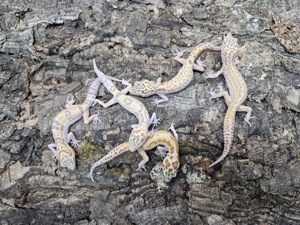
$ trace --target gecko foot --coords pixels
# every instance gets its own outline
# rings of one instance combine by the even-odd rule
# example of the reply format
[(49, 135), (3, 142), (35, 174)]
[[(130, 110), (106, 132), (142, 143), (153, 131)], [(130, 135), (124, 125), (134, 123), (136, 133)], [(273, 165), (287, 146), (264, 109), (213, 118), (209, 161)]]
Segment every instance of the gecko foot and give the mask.
[(218, 95), (214, 92), (216, 91), (205, 91), (211, 95), (210, 100), (214, 98), (218, 98), (215, 96)]
[(74, 147), (78, 147), (78, 143), (81, 141), (76, 140), (72, 140), (71, 146), (72, 145)]
[(95, 115), (94, 113), (93, 123), (96, 124), (99, 122), (100, 124), (101, 122), (101, 120), (99, 118), (99, 113), (98, 111)]
[(123, 77), (122, 80), (123, 81), (121, 81), (123, 85), (129, 86), (127, 85), (131, 84), (129, 83), (132, 78), (131, 78), (127, 80), (126, 81)]
[(165, 101), (163, 99), (159, 99), (155, 98), (153, 101), (154, 106), (157, 106), (161, 103)]
[(95, 106), (98, 102), (100, 100), (94, 99), (92, 106)]
[(169, 130), (176, 129), (174, 128), (175, 124), (172, 120), (170, 127), (167, 129)]
[(166, 156), (168, 149), (164, 147), (160, 146), (157, 146), (157, 151), (155, 151), (156, 154), (163, 158)]
[(70, 101), (68, 96), (66, 101), (68, 105), (70, 105), (74, 104), (75, 100), (73, 94), (71, 98)]
[(254, 115), (253, 117), (245, 118), (245, 122), (247, 122), (251, 128), (251, 126), (252, 126), (250, 122), (250, 118), (251, 119), (256, 117)]
[(161, 119), (159, 118), (154, 118), (152, 122), (153, 126), (156, 127), (160, 124), (159, 120)]
[(178, 51), (176, 48), (175, 51), (176, 51), (175, 56), (180, 58), (181, 56), (182, 58), (184, 51), (185, 53), (185, 50), (181, 51)]
[(212, 72), (208, 73), (206, 77), (204, 78), (216, 78), (223, 73), (223, 68), (220, 69), (220, 70), (214, 73)]
[(73, 147), (78, 147), (79, 144), (78, 144), (80, 141), (76, 139), (71, 139), (70, 143), (72, 146)]
[(144, 164), (139, 164), (137, 169), (135, 170), (137, 171), (141, 169), (145, 170), (146, 172), (147, 170)]
[(215, 73), (211, 72), (210, 73), (209, 72), (205, 78), (215, 78)]
[(177, 141), (178, 141), (178, 135), (174, 126), (175, 126), (175, 124), (172, 120), (170, 127), (169, 126), (168, 130), (171, 130), (173, 134)]
[(207, 60), (203, 60), (203, 62), (199, 57), (196, 61), (196, 64), (201, 67), (204, 67), (204, 62)]

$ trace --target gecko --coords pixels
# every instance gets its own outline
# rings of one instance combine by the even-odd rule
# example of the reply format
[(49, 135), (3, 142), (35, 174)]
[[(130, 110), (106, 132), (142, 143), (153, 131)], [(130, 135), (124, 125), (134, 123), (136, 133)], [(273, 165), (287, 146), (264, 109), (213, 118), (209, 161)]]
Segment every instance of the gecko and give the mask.
[[(95, 101), (106, 108), (114, 104), (118, 103), (124, 108), (128, 111), (136, 116), (138, 120), (138, 124), (135, 124), (131, 126), (133, 129), (130, 135), (129, 141), (130, 145), (130, 151), (134, 152), (141, 146), (143, 145), (147, 138), (149, 134), (148, 128), (152, 124), (156, 127), (159, 123), (159, 119), (154, 112), (151, 117), (151, 119), (148, 112), (146, 108), (142, 102), (131, 96), (126, 95), (128, 91), (132, 86), (128, 81), (122, 80), (117, 79), (106, 75), (97, 68), (94, 58), (93, 60), (94, 70), (99, 78), (102, 82), (106, 89), (113, 95), (112, 99), (105, 103), (99, 100)], [(112, 80), (118, 81), (127, 86), (126, 88), (121, 91), (119, 91), (113, 83)]]
[(192, 81), (193, 77), (193, 68), (200, 71), (204, 71), (201, 61), (198, 61), (198, 67), (195, 67), (194, 61), (205, 51), (220, 51), (221, 48), (212, 44), (213, 43), (205, 42), (207, 43), (202, 43), (195, 47), (190, 54), (186, 60), (181, 58), (183, 52), (178, 52), (178, 57), (174, 57), (177, 61), (183, 64), (182, 68), (179, 71), (175, 77), (168, 81), (161, 83), (161, 77), (155, 82), (147, 80), (137, 81), (134, 84), (129, 90), (130, 94), (143, 97), (147, 97), (156, 94), (162, 98), (160, 99), (154, 99), (154, 103), (156, 106), (164, 102), (168, 101), (166, 94), (169, 94), (177, 92), (183, 89), (188, 86), (188, 84)]
[(206, 78), (215, 78), (222, 74), (224, 75), (227, 85), (229, 89), (229, 95), (227, 91), (222, 91), (217, 94), (213, 91), (208, 91), (211, 95), (211, 99), (214, 98), (224, 97), (226, 103), (228, 107), (224, 120), (223, 134), (224, 138), (224, 149), (222, 155), (213, 163), (208, 167), (211, 167), (222, 161), (228, 154), (231, 147), (233, 138), (234, 130), (235, 116), (237, 111), (248, 112), (244, 120), (251, 126), (250, 119), (254, 117), (251, 117), (252, 108), (241, 104), (246, 100), (247, 94), (247, 86), (242, 76), (238, 70), (236, 66), (237, 62), (237, 54), (245, 50), (245, 46), (241, 47), (237, 44), (237, 39), (232, 37), (231, 33), (228, 33), (224, 38), (221, 48), (222, 68), (214, 74), (209, 74)]
[[(164, 182), (168, 182), (174, 177), (176, 177), (178, 169), (180, 165), (179, 158), (179, 153), (178, 136), (172, 122), (170, 129), (174, 133), (172, 134), (166, 131), (157, 131), (153, 133), (149, 136), (144, 144), (139, 148), (138, 152), (141, 156), (142, 160), (139, 164), (138, 168), (145, 168), (144, 166), (148, 161), (149, 159), (146, 153), (146, 151), (150, 150), (156, 147), (161, 151), (167, 150), (168, 153), (158, 171), (163, 173), (163, 178)], [(108, 162), (117, 157), (123, 153), (129, 151), (130, 147), (130, 142), (126, 142), (119, 145), (113, 149), (103, 157), (95, 163), (92, 166), (90, 170), (90, 176), (93, 182), (94, 181), (93, 176), (93, 172), (95, 168), (103, 164)], [(162, 145), (163, 147), (158, 146)]]
[(74, 170), (76, 166), (75, 157), (75, 153), (72, 147), (68, 146), (70, 142), (72, 146), (77, 146), (79, 142), (75, 137), (73, 133), (68, 131), (70, 126), (77, 121), (82, 117), (83, 117), (85, 125), (93, 121), (94, 123), (101, 122), (98, 117), (99, 113), (89, 116), (89, 108), (93, 105), (101, 83), (101, 79), (98, 78), (93, 81), (88, 90), (87, 96), (83, 104), (79, 105), (73, 105), (75, 101), (73, 95), (70, 101), (68, 97), (67, 100), (66, 109), (64, 109), (55, 116), (53, 120), (51, 128), (53, 136), (55, 143), (50, 144), (48, 145), (49, 149), (53, 152), (54, 156), (59, 162), (61, 167), (66, 167), (71, 170)]

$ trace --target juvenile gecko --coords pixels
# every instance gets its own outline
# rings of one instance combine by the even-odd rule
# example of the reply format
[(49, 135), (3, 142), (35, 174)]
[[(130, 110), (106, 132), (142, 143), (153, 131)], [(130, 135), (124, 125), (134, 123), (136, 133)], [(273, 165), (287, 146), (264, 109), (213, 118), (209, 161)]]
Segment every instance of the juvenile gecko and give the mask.
[[(161, 170), (163, 173), (163, 178), (164, 182), (169, 182), (172, 178), (176, 176), (180, 164), (179, 159), (179, 154), (178, 137), (177, 133), (172, 124), (170, 128), (174, 135), (174, 136), (170, 133), (166, 131), (157, 131), (153, 133), (147, 138), (146, 142), (142, 145), (138, 151), (141, 156), (142, 156), (142, 160), (139, 164), (139, 168), (143, 168), (146, 163), (147, 163), (149, 159), (145, 151), (147, 151), (157, 147), (159, 151), (168, 150), (168, 153), (163, 162), (161, 166)], [(90, 177), (94, 182), (93, 176), (93, 172), (95, 168), (105, 163), (106, 163), (122, 154), (122, 153), (127, 152), (130, 148), (130, 142), (126, 142), (120, 145), (119, 145), (109, 152), (109, 153), (93, 164), (90, 170)], [(159, 144), (165, 147), (160, 148)]]
[(247, 96), (247, 86), (242, 76), (239, 72), (236, 66), (236, 58), (238, 53), (244, 50), (245, 46), (239, 47), (237, 43), (237, 39), (232, 37), (232, 36), (229, 32), (225, 38), (224, 36), (224, 41), (221, 47), (222, 67), (219, 71), (214, 74), (210, 74), (207, 78), (215, 78), (222, 74), (224, 75), (227, 85), (229, 89), (229, 95), (227, 91), (222, 91), (217, 94), (213, 91), (207, 92), (211, 94), (211, 98), (215, 98), (224, 97), (227, 105), (228, 109), (225, 116), (223, 132), (224, 136), (224, 149), (222, 155), (212, 164), (208, 167), (211, 167), (222, 161), (228, 154), (232, 143), (233, 138), (235, 117), (237, 111), (248, 112), (244, 120), (251, 126), (249, 120), (254, 117), (251, 117), (252, 108), (247, 106), (241, 105), (245, 100)]
[[(136, 81), (133, 86), (133, 87), (128, 90), (131, 94), (143, 97), (147, 97), (155, 94), (159, 95), (162, 99), (154, 99), (154, 104), (157, 105), (164, 102), (169, 101), (165, 94), (169, 94), (177, 92), (183, 89), (191, 82), (193, 78), (193, 74), (194, 62), (197, 58), (201, 54), (205, 51), (220, 51), (221, 48), (210, 43), (202, 43), (195, 47), (190, 54), (186, 60), (181, 59), (180, 57), (183, 53), (178, 53), (179, 56), (175, 58), (178, 62), (183, 63), (183, 66), (175, 77), (168, 81), (161, 83), (161, 78), (158, 78), (157, 82), (150, 81), (148, 80)], [(201, 71), (205, 70), (201, 66), (200, 69), (195, 68)]]
[(88, 90), (87, 96), (83, 104), (79, 105), (72, 105), (75, 101), (73, 95), (71, 100), (67, 99), (66, 109), (63, 109), (53, 120), (51, 129), (52, 129), (53, 136), (55, 143), (49, 144), (48, 146), (50, 150), (54, 153), (54, 157), (56, 157), (62, 167), (66, 167), (70, 169), (70, 170), (74, 170), (76, 166), (75, 157), (75, 153), (73, 149), (67, 144), (71, 141), (72, 146), (77, 146), (79, 141), (77, 140), (72, 132), (68, 132), (70, 126), (77, 121), (83, 116), (84, 121), (85, 125), (93, 121), (94, 123), (101, 122), (98, 117), (99, 113), (89, 116), (89, 110), (90, 106), (94, 103), (99, 88), (102, 80), (98, 78), (93, 81)]
[[(124, 108), (136, 116), (138, 120), (138, 124), (132, 125), (133, 130), (130, 135), (129, 141), (130, 145), (130, 151), (135, 151), (139, 149), (139, 147), (143, 145), (147, 138), (149, 134), (148, 128), (152, 123), (156, 127), (159, 123), (155, 113), (153, 113), (151, 119), (147, 110), (143, 103), (131, 96), (126, 95), (131, 87), (132, 87), (130, 83), (126, 81), (107, 76), (98, 69), (96, 65), (94, 58), (93, 60), (93, 64), (95, 72), (106, 88), (114, 97), (106, 103), (104, 103), (100, 100), (96, 100), (99, 104), (106, 108), (114, 104), (118, 103)], [(128, 86), (120, 92), (113, 83), (112, 80), (118, 81)]]

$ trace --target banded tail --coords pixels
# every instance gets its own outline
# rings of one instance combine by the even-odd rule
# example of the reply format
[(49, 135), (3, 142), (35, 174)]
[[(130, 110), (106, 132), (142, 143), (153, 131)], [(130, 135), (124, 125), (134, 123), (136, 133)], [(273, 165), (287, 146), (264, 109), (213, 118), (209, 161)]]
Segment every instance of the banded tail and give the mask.
[(222, 155), (213, 163), (208, 167), (211, 167), (222, 161), (228, 154), (231, 147), (233, 138), (234, 130), (235, 117), (236, 113), (237, 110), (235, 106), (231, 105), (230, 105), (225, 116), (224, 121), (223, 133), (224, 139), (224, 149)]
[(112, 79), (117, 81), (121, 81), (120, 80), (110, 77), (106, 75), (98, 69), (94, 58), (93, 60), (93, 64), (94, 70), (107, 90), (114, 96), (115, 96), (121, 92), (116, 88), (116, 87), (112, 81)]
[(96, 78), (92, 83), (89, 88), (88, 91), (87, 96), (84, 102), (86, 104), (90, 106), (94, 103), (94, 99), (95, 100), (101, 83), (101, 79), (100, 78)]
[(93, 170), (97, 167), (101, 165), (110, 161), (123, 153), (127, 151), (129, 151), (130, 147), (130, 143), (128, 142), (126, 142), (119, 145), (113, 149), (103, 157), (95, 163), (92, 166), (90, 170), (90, 176), (93, 182), (94, 182), (93, 175)]

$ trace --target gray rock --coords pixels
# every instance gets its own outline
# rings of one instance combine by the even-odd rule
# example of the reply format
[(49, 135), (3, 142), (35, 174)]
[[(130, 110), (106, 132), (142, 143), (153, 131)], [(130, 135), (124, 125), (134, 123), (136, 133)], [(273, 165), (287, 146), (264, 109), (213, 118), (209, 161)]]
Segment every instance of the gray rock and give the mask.
[[(299, 20), (300, 4), (298, 0), (251, 1), (213, 1), (209, 0), (167, 1), (145, 0), (137, 1), (44, 1), (3, 0), (0, 5), (0, 186), (0, 224), (225, 224), (300, 224), (299, 207), (300, 166), (299, 161), (300, 98), (299, 87), (300, 80), (299, 55)], [(241, 46), (245, 44), (246, 50), (240, 57), (240, 62), (237, 66), (248, 86), (248, 97), (244, 104), (253, 108), (253, 118), (251, 128), (243, 121), (245, 114), (240, 112), (236, 114), (234, 140), (229, 154), (224, 161), (212, 168), (207, 167), (223, 152), (223, 122), (227, 107), (223, 99), (211, 100), (207, 91), (216, 90), (219, 82), (224, 90), (228, 89), (222, 76), (217, 79), (206, 79), (206, 74), (222, 68), (220, 54), (208, 52), (200, 56), (205, 61), (205, 73), (194, 72), (194, 80), (182, 91), (169, 95), (169, 102), (154, 107), (152, 102), (157, 96), (141, 99), (151, 114), (156, 111), (161, 123), (159, 130), (167, 129), (173, 120), (179, 135), (180, 167), (177, 176), (162, 189), (158, 189), (159, 184), (151, 179), (150, 172), (162, 159), (151, 150), (148, 154), (150, 159), (146, 166), (147, 171), (135, 171), (141, 159), (137, 152), (129, 152), (94, 170), (96, 182), (92, 182), (88, 174), (90, 165), (115, 146), (128, 140), (132, 125), (137, 122), (136, 118), (118, 105), (105, 109), (97, 105), (90, 109), (91, 113), (99, 112), (102, 123), (85, 125), (81, 119), (70, 128), (81, 142), (79, 147), (75, 148), (77, 168), (72, 172), (58, 166), (47, 146), (54, 141), (50, 129), (53, 117), (64, 108), (67, 97), (74, 95), (77, 104), (82, 103), (86, 96), (87, 87), (96, 76), (93, 70), (92, 59), (96, 59), (99, 69), (111, 76), (127, 79), (132, 78), (132, 82), (143, 79), (156, 81), (160, 76), (163, 82), (172, 79), (182, 66), (172, 59), (176, 50), (185, 50), (184, 59), (198, 43), (210, 41), (217, 45), (222, 43), (223, 34), (232, 32)], [(106, 102), (112, 97), (102, 86), (97, 98)]]

